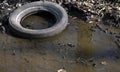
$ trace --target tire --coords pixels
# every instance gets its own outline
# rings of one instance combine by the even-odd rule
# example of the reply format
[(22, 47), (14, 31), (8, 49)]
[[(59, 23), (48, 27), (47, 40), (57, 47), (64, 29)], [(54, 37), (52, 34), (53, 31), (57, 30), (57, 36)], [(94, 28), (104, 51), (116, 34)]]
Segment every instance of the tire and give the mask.
[[(59, 5), (58, 4), (47, 1), (43, 2), (44, 1), (38, 1), (30, 3), (29, 3), (25, 5), (24, 5), (17, 9), (10, 15), (9, 20), (9, 24), (11, 29), (16, 35), (27, 38), (42, 38), (52, 36), (57, 34), (63, 31), (66, 27), (68, 23), (68, 17), (67, 13), (64, 8), (63, 8)], [(25, 28), (21, 26), (20, 22), (24, 16), (25, 16), (31, 13), (38, 11), (40, 11), (40, 10), (49, 12), (54, 15), (56, 19), (56, 23), (51, 27), (44, 29), (37, 30), (29, 29)]]

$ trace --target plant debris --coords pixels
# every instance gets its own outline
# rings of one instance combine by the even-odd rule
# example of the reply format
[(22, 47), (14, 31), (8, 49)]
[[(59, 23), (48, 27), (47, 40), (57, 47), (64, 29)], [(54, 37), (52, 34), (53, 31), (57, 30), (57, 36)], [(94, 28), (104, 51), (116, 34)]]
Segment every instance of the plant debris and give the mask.
[[(118, 0), (113, 1), (109, 0), (4, 0), (0, 1), (0, 11), (1, 15), (0, 13), (1, 16), (0, 21), (6, 20), (5, 19), (6, 17), (9, 18), (9, 16), (16, 8), (20, 7), (25, 4), (30, 2), (37, 1), (49, 1), (57, 3), (64, 7), (68, 12), (68, 15), (72, 8), (78, 9), (78, 11), (82, 11), (82, 13), (80, 13), (85, 15), (81, 16), (82, 19), (82, 17), (86, 18), (86, 22), (93, 23), (93, 21), (99, 22), (103, 22), (103, 24), (110, 26), (117, 27), (115, 28), (120, 28), (120, 1)], [(76, 17), (72, 18), (75, 19), (76, 19)]]

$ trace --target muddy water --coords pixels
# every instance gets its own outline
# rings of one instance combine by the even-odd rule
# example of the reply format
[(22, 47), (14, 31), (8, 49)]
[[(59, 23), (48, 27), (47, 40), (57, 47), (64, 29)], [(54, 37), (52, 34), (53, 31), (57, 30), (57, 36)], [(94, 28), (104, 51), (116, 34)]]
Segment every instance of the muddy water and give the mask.
[[(68, 72), (120, 72), (119, 65), (120, 67), (120, 61), (119, 56), (120, 58), (119, 49), (112, 38), (109, 34), (106, 34), (98, 29), (96, 29), (93, 31), (91, 31), (90, 27), (94, 24), (88, 24), (78, 19), (73, 20), (70, 16), (69, 21), (70, 25), (61, 33), (53, 37), (48, 38), (44, 39), (25, 39), (19, 38), (5, 34), (1, 34), (0, 32), (0, 72), (55, 72), (59, 69), (63, 68)], [(35, 17), (34, 16), (34, 20), (36, 18), (37, 21), (38, 17)], [(101, 62), (105, 62), (103, 63), (101, 65)]]
[[(55, 16), (48, 12), (44, 11), (39, 11), (41, 12), (38, 12), (34, 14), (26, 16), (22, 19), (21, 24), (23, 27), (30, 29), (43, 29), (48, 28), (54, 25), (56, 21)], [(30, 21), (30, 22), (29, 23), (29, 21)]]

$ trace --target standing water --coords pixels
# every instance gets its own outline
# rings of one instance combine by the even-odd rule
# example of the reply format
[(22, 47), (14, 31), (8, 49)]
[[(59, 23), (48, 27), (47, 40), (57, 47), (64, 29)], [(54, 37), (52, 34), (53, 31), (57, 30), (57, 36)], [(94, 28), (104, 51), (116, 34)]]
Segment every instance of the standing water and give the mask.
[[(120, 72), (119, 65), (120, 67), (120, 61), (119, 56), (120, 58), (119, 49), (113, 41), (113, 40), (110, 35), (108, 35), (98, 29), (95, 29), (94, 31), (90, 29), (93, 24), (89, 24), (79, 19), (75, 19), (75, 20), (70, 17), (69, 16), (69, 21), (70, 25), (61, 33), (55, 36), (44, 39), (25, 39), (19, 38), (12, 36), (0, 33), (0, 71), (3, 72), (55, 72), (60, 69), (64, 69), (68, 72)], [(31, 29), (42, 29), (51, 27), (53, 23), (54, 24), (55, 22), (53, 17), (53, 19), (46, 16), (47, 18), (42, 17), (45, 15), (41, 14), (34, 14), (24, 18), (21, 24), (23, 27)]]

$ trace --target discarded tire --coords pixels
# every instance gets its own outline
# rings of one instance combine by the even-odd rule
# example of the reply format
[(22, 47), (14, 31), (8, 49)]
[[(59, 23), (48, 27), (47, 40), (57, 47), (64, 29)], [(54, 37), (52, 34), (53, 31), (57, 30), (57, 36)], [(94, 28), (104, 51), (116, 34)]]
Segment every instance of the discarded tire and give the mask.
[[(12, 31), (19, 36), (27, 38), (40, 38), (52, 36), (57, 34), (61, 32), (66, 28), (68, 20), (68, 16), (65, 10), (59, 5), (58, 4), (46, 1), (45, 2), (41, 1), (36, 1), (38, 2), (27, 3), (29, 4), (24, 5), (21, 7), (17, 9), (11, 14), (9, 18), (9, 23), (11, 24), (9, 24)], [(22, 27), (20, 23), (22, 19), (24, 16), (32, 14), (37, 11), (42, 11), (40, 10), (49, 12), (55, 16), (56, 20), (55, 24), (51, 27), (44, 29), (37, 30), (29, 29)]]

